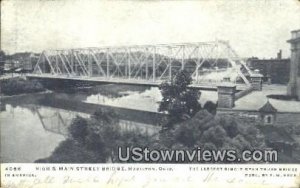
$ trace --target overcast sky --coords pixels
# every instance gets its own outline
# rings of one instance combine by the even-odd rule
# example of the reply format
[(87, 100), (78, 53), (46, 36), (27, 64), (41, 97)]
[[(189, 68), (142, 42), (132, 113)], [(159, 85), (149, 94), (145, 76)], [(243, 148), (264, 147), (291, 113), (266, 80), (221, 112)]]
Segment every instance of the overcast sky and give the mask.
[(30, 51), (39, 52), (45, 49), (91, 47), (97, 47), (109, 45), (151, 44), (170, 43), (212, 41), (217, 39), (228, 40), (241, 57), (256, 56), (262, 58), (276, 57), (277, 50), (282, 49), (284, 58), (290, 56), (289, 46), (286, 42), (291, 36), (290, 31), (300, 29), (300, 2), (296, 0), (226, 0), (220, 1), (212, 0), (190, 1), (123, 1), (67, 0), (3, 0), (1, 8), (1, 48), (7, 53)]

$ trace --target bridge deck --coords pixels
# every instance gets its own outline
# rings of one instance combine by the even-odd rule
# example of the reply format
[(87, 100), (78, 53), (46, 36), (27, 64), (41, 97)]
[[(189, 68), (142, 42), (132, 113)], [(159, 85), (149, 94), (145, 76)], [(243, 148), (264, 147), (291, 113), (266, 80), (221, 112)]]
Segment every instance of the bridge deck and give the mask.
[[(71, 76), (59, 75), (45, 74), (41, 75), (35, 74), (29, 74), (25, 77), (27, 77), (31, 79), (49, 79), (55, 80), (59, 79), (64, 80), (83, 81), (90, 82), (102, 83), (113, 84), (118, 84), (135, 85), (152, 86), (157, 87), (165, 80), (156, 80), (156, 81), (141, 79), (120, 78), (112, 78), (98, 77), (78, 76)], [(220, 82), (202, 82), (204, 83), (191, 84), (189, 87), (198, 89), (203, 90), (217, 90), (217, 86), (221, 84)], [(250, 87), (245, 84), (235, 84), (237, 88), (236, 89), (240, 91), (241, 90), (245, 90)]]

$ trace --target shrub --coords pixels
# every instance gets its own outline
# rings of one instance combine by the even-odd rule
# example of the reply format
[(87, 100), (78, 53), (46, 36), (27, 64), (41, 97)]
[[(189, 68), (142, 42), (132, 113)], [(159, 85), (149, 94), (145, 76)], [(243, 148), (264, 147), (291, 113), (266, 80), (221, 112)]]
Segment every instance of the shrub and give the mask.
[(15, 95), (25, 93), (31, 93), (43, 91), (45, 90), (42, 84), (40, 83), (36, 80), (27, 80), (20, 78), (11, 78), (13, 79), (3, 80), (1, 83), (1, 92), (5, 95)]

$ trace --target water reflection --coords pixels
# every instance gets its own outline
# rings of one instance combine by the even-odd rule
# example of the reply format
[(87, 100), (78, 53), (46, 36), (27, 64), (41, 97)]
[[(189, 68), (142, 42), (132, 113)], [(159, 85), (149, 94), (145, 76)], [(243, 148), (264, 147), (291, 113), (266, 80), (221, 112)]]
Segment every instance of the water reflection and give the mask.
[(66, 138), (62, 135), (58, 134), (54, 134), (46, 129), (42, 126), (38, 115), (31, 110), (27, 108), (21, 107), (13, 107), (10, 105), (6, 105), (6, 110), (0, 112), (1, 128), (1, 162), (7, 163), (12, 162), (16, 163), (21, 162), (25, 163), (28, 162), (32, 162), (39, 158), (43, 158), (49, 156), (58, 144)]
[[(99, 93), (95, 94), (92, 94), (86, 97), (86, 98), (83, 102), (106, 105), (111, 106), (120, 107), (139, 110), (154, 112), (158, 112), (159, 104), (159, 103), (162, 99), (162, 96), (159, 89), (156, 87), (151, 87), (142, 92), (132, 91), (122, 92), (126, 94), (127, 95), (125, 95), (113, 98), (110, 97)], [(199, 100), (202, 106), (208, 101), (211, 101), (215, 103), (217, 102), (217, 92), (213, 91), (201, 91), (201, 96)]]
[[(91, 116), (88, 114), (55, 108), (37, 105), (26, 105), (13, 107), (12, 105), (7, 104), (2, 110), (0, 114), (1, 126), (1, 162), (6, 163), (14, 162), (15, 163), (20, 162), (24, 163), (29, 162), (33, 162), (38, 159), (50, 156), (52, 152), (59, 144), (62, 141), (68, 136), (68, 128), (74, 118), (78, 115), (86, 118)], [(122, 119), (119, 121), (120, 131), (139, 131), (145, 134), (153, 135), (159, 132), (160, 127), (146, 123), (131, 121), (127, 119)]]
[[(1, 162), (20, 162), (24, 163), (29, 162), (33, 162), (38, 159), (48, 157), (61, 141), (65, 140), (68, 134), (67, 129), (76, 115), (84, 117), (89, 117), (97, 108), (111, 108), (116, 111), (120, 118), (119, 126), (122, 131), (138, 130), (146, 134), (152, 135), (157, 133), (160, 129), (157, 123), (163, 115), (156, 113), (162, 97), (158, 88), (152, 87), (139, 87), (139, 90), (135, 87), (131, 90), (129, 86), (124, 87), (120, 87), (116, 85), (109, 85), (107, 86), (99, 86), (92, 88), (72, 92), (59, 92), (43, 94), (29, 94), (25, 96), (13, 98), (5, 101), (1, 101), (0, 109), (1, 145)], [(216, 102), (217, 98), (217, 93), (212, 91), (203, 91), (200, 98), (200, 101), (202, 105), (208, 100)]]
[[(58, 134), (65, 136), (68, 136), (68, 128), (71, 124), (73, 120), (76, 116), (80, 116), (85, 118), (89, 118), (91, 114), (82, 113), (60, 109), (45, 107), (38, 106), (33, 106), (33, 111), (37, 114), (44, 129), (53, 133)], [(132, 121), (123, 119), (120, 119), (119, 124), (121, 132), (124, 131), (138, 131), (142, 133), (152, 135), (157, 133), (160, 129), (160, 127), (153, 125), (141, 122)]]
[[(98, 104), (116, 107), (131, 109), (146, 111), (154, 112), (158, 112), (159, 103), (162, 99), (160, 91), (157, 87), (131, 86), (127, 86), (110, 84), (106, 85), (95, 86), (91, 88), (83, 88), (77, 91), (68, 91), (58, 92), (54, 93), (52, 97), (55, 97), (56, 99), (67, 100), (81, 101), (87, 103), (94, 104)], [(215, 103), (217, 102), (217, 92), (213, 91), (201, 91), (201, 96), (199, 100), (203, 107), (206, 101), (211, 101)]]
[(59, 134), (65, 136), (69, 135), (68, 134), (68, 128), (72, 122), (73, 119), (78, 115), (87, 118), (91, 116), (89, 114), (81, 113), (59, 109), (44, 107), (33, 106), (33, 108), (39, 118), (40, 122), (44, 129), (53, 133)]
[(94, 94), (87, 96), (86, 100), (84, 100), (84, 102), (111, 106), (119, 107), (123, 107), (131, 109), (141, 110), (145, 111), (158, 112), (159, 103), (162, 99), (162, 97), (158, 88), (153, 87), (149, 89), (148, 89), (141, 93), (132, 91), (122, 92), (126, 94), (124, 95), (116, 98), (112, 98), (101, 94)]

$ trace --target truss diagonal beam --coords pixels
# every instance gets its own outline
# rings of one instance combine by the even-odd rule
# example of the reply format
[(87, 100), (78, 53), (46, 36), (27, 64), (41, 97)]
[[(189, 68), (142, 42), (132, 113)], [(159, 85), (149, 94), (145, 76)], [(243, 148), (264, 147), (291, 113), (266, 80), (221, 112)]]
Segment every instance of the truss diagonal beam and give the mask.
[[(225, 69), (229, 69), (228, 74), (232, 72), (237, 75), (243, 80), (246, 85), (250, 83), (244, 70), (240, 70), (242, 66), (250, 74), (252, 73), (244, 61), (239, 57), (234, 49), (233, 50), (227, 41), (214, 41), (216, 42), (193, 43), (170, 44), (150, 45), (120, 46), (116, 47), (86, 48), (66, 50), (51, 50), (43, 51), (34, 69), (34, 73), (39, 74), (57, 74), (69, 76), (89, 76), (98, 77), (102, 79), (127, 79), (132, 81), (137, 80), (147, 82), (158, 82), (172, 78), (172, 74), (176, 74), (176, 71), (184, 69), (191, 74), (195, 84), (199, 84), (207, 79), (211, 79)], [(220, 74), (220, 80), (226, 80), (224, 75)], [(206, 76), (211, 73), (211, 76)]]

